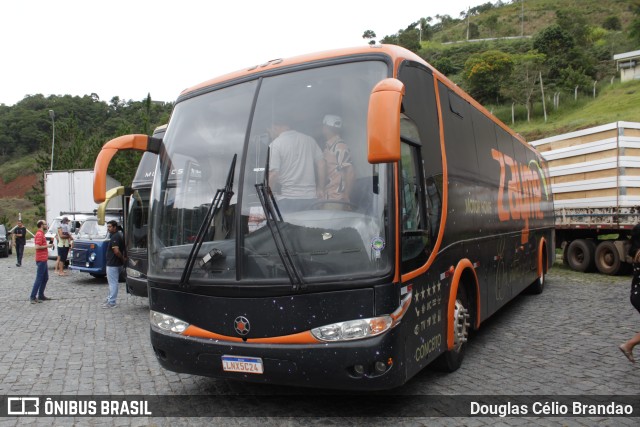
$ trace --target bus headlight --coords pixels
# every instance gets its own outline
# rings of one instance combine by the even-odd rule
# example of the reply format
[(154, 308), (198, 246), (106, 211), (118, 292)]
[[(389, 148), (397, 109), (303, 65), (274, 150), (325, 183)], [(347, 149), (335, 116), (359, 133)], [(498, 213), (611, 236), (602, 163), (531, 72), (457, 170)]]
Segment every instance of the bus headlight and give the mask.
[(363, 339), (379, 335), (385, 332), (399, 324), (410, 305), (412, 300), (412, 294), (411, 287), (407, 287), (399, 306), (392, 314), (371, 318), (354, 320), (327, 325), (312, 329), (311, 334), (317, 339), (321, 341), (331, 342)]
[(141, 277), (141, 273), (139, 271), (129, 267), (127, 267), (126, 272), (127, 276), (133, 278), (137, 278)]
[(389, 315), (366, 319), (362, 319), (336, 323), (312, 329), (311, 332), (316, 339), (324, 341), (342, 341), (362, 339), (375, 336), (383, 333), (391, 328), (393, 321)]
[(153, 311), (150, 311), (150, 320), (151, 324), (163, 330), (180, 334), (186, 330), (189, 327), (188, 323), (169, 315)]

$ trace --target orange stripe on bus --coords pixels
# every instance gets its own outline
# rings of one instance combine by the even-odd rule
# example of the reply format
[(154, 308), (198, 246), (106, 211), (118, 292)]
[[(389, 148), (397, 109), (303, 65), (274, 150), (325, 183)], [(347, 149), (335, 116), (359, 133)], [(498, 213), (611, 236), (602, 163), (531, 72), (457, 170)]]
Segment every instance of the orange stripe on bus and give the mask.
[[(434, 261), (439, 251), (443, 238), (447, 218), (448, 204), (448, 171), (446, 157), (446, 153), (444, 133), (444, 128), (442, 114), (438, 114), (441, 151), (441, 158), (443, 170), (443, 196), (440, 221), (438, 233), (435, 244), (429, 257), (424, 265), (413, 271), (402, 275), (401, 283), (406, 283), (414, 278), (423, 274), (427, 271)], [(435, 94), (436, 101), (438, 112), (441, 112), (441, 107), (438, 84), (438, 79), (434, 78)]]
[(203, 329), (193, 325), (191, 325), (181, 334), (186, 336), (232, 342), (245, 342), (251, 344), (313, 344), (320, 343), (320, 341), (314, 338), (312, 334), (308, 331), (295, 334), (276, 337), (262, 338), (255, 338), (244, 340), (238, 337), (232, 337), (214, 333)]
[[(396, 226), (395, 241), (395, 248), (396, 254), (395, 265), (396, 265), (393, 283), (400, 283), (401, 277), (400, 273), (401, 269), (401, 240), (400, 221), (401, 215), (400, 211), (399, 190), (400, 186), (395, 184), (394, 188), (396, 189), (395, 194), (395, 200), (396, 210), (395, 208), (396, 223), (399, 226)], [(394, 174), (396, 183), (400, 183), (399, 172), (399, 162), (394, 163)]]

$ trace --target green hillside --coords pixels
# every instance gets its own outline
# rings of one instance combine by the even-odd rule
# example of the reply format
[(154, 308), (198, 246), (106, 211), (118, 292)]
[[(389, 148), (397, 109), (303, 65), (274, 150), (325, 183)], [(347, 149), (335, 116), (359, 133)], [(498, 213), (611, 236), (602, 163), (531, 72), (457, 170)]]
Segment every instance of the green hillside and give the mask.
[(492, 1), (476, 7), (476, 14), (472, 9), (467, 21), (466, 11), (460, 11), (463, 15), (445, 19), (444, 24), (435, 31), (431, 41), (440, 43), (462, 41), (467, 40), (467, 28), (471, 29), (469, 39), (480, 39), (502, 37), (532, 36), (556, 21), (556, 11), (565, 10), (575, 15), (579, 15), (587, 25), (594, 27), (602, 26), (608, 18), (614, 16), (618, 18), (623, 29), (627, 28), (634, 18), (634, 8), (638, 5), (638, 1), (628, 0), (515, 0), (511, 1)]
[(617, 121), (627, 121), (636, 122), (640, 121), (640, 81), (631, 81), (624, 83), (617, 83), (604, 88), (602, 92), (594, 99), (583, 99), (577, 102), (572, 99), (567, 99), (560, 102), (569, 105), (560, 113), (554, 112), (551, 103), (547, 100), (548, 118), (545, 124), (541, 103), (536, 106), (536, 118), (530, 122), (522, 121), (511, 124), (510, 119), (505, 117), (505, 108), (497, 115), (517, 132), (524, 136), (528, 140), (533, 140), (582, 129)]

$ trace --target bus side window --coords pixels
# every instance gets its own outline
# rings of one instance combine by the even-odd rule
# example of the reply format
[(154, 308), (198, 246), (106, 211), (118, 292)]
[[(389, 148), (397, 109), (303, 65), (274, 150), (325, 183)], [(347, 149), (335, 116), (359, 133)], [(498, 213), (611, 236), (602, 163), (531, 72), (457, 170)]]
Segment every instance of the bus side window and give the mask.
[(402, 239), (401, 249), (402, 253), (402, 271), (406, 272), (419, 267), (425, 263), (428, 257), (429, 238), (428, 231), (428, 226), (426, 222), (424, 190), (422, 186), (421, 169), (421, 159), (418, 147), (402, 142), (401, 147), (400, 178), (400, 191)]

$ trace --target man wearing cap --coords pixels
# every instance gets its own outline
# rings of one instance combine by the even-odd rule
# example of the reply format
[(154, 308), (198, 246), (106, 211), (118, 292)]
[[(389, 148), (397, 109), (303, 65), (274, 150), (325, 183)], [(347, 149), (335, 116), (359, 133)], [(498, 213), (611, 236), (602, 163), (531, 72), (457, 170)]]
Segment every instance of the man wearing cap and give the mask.
[(349, 202), (351, 192), (355, 179), (355, 173), (351, 157), (350, 149), (341, 138), (342, 120), (340, 116), (334, 115), (326, 115), (323, 120), (322, 132), (326, 141), (323, 153), (325, 161), (327, 182), (325, 188), (325, 199), (340, 202)]
[(272, 141), (270, 145), (269, 184), (276, 194), (280, 211), (294, 211), (308, 209), (320, 198), (324, 196), (325, 168), (322, 152), (313, 138), (291, 128), (286, 117), (278, 116), (273, 119), (272, 125), (268, 130)]
[(60, 225), (57, 231), (58, 233), (58, 258), (56, 263), (55, 270), (58, 275), (62, 276), (66, 275), (64, 272), (64, 268), (67, 258), (68, 254), (73, 238), (70, 231), (69, 220), (67, 216), (63, 217)]

